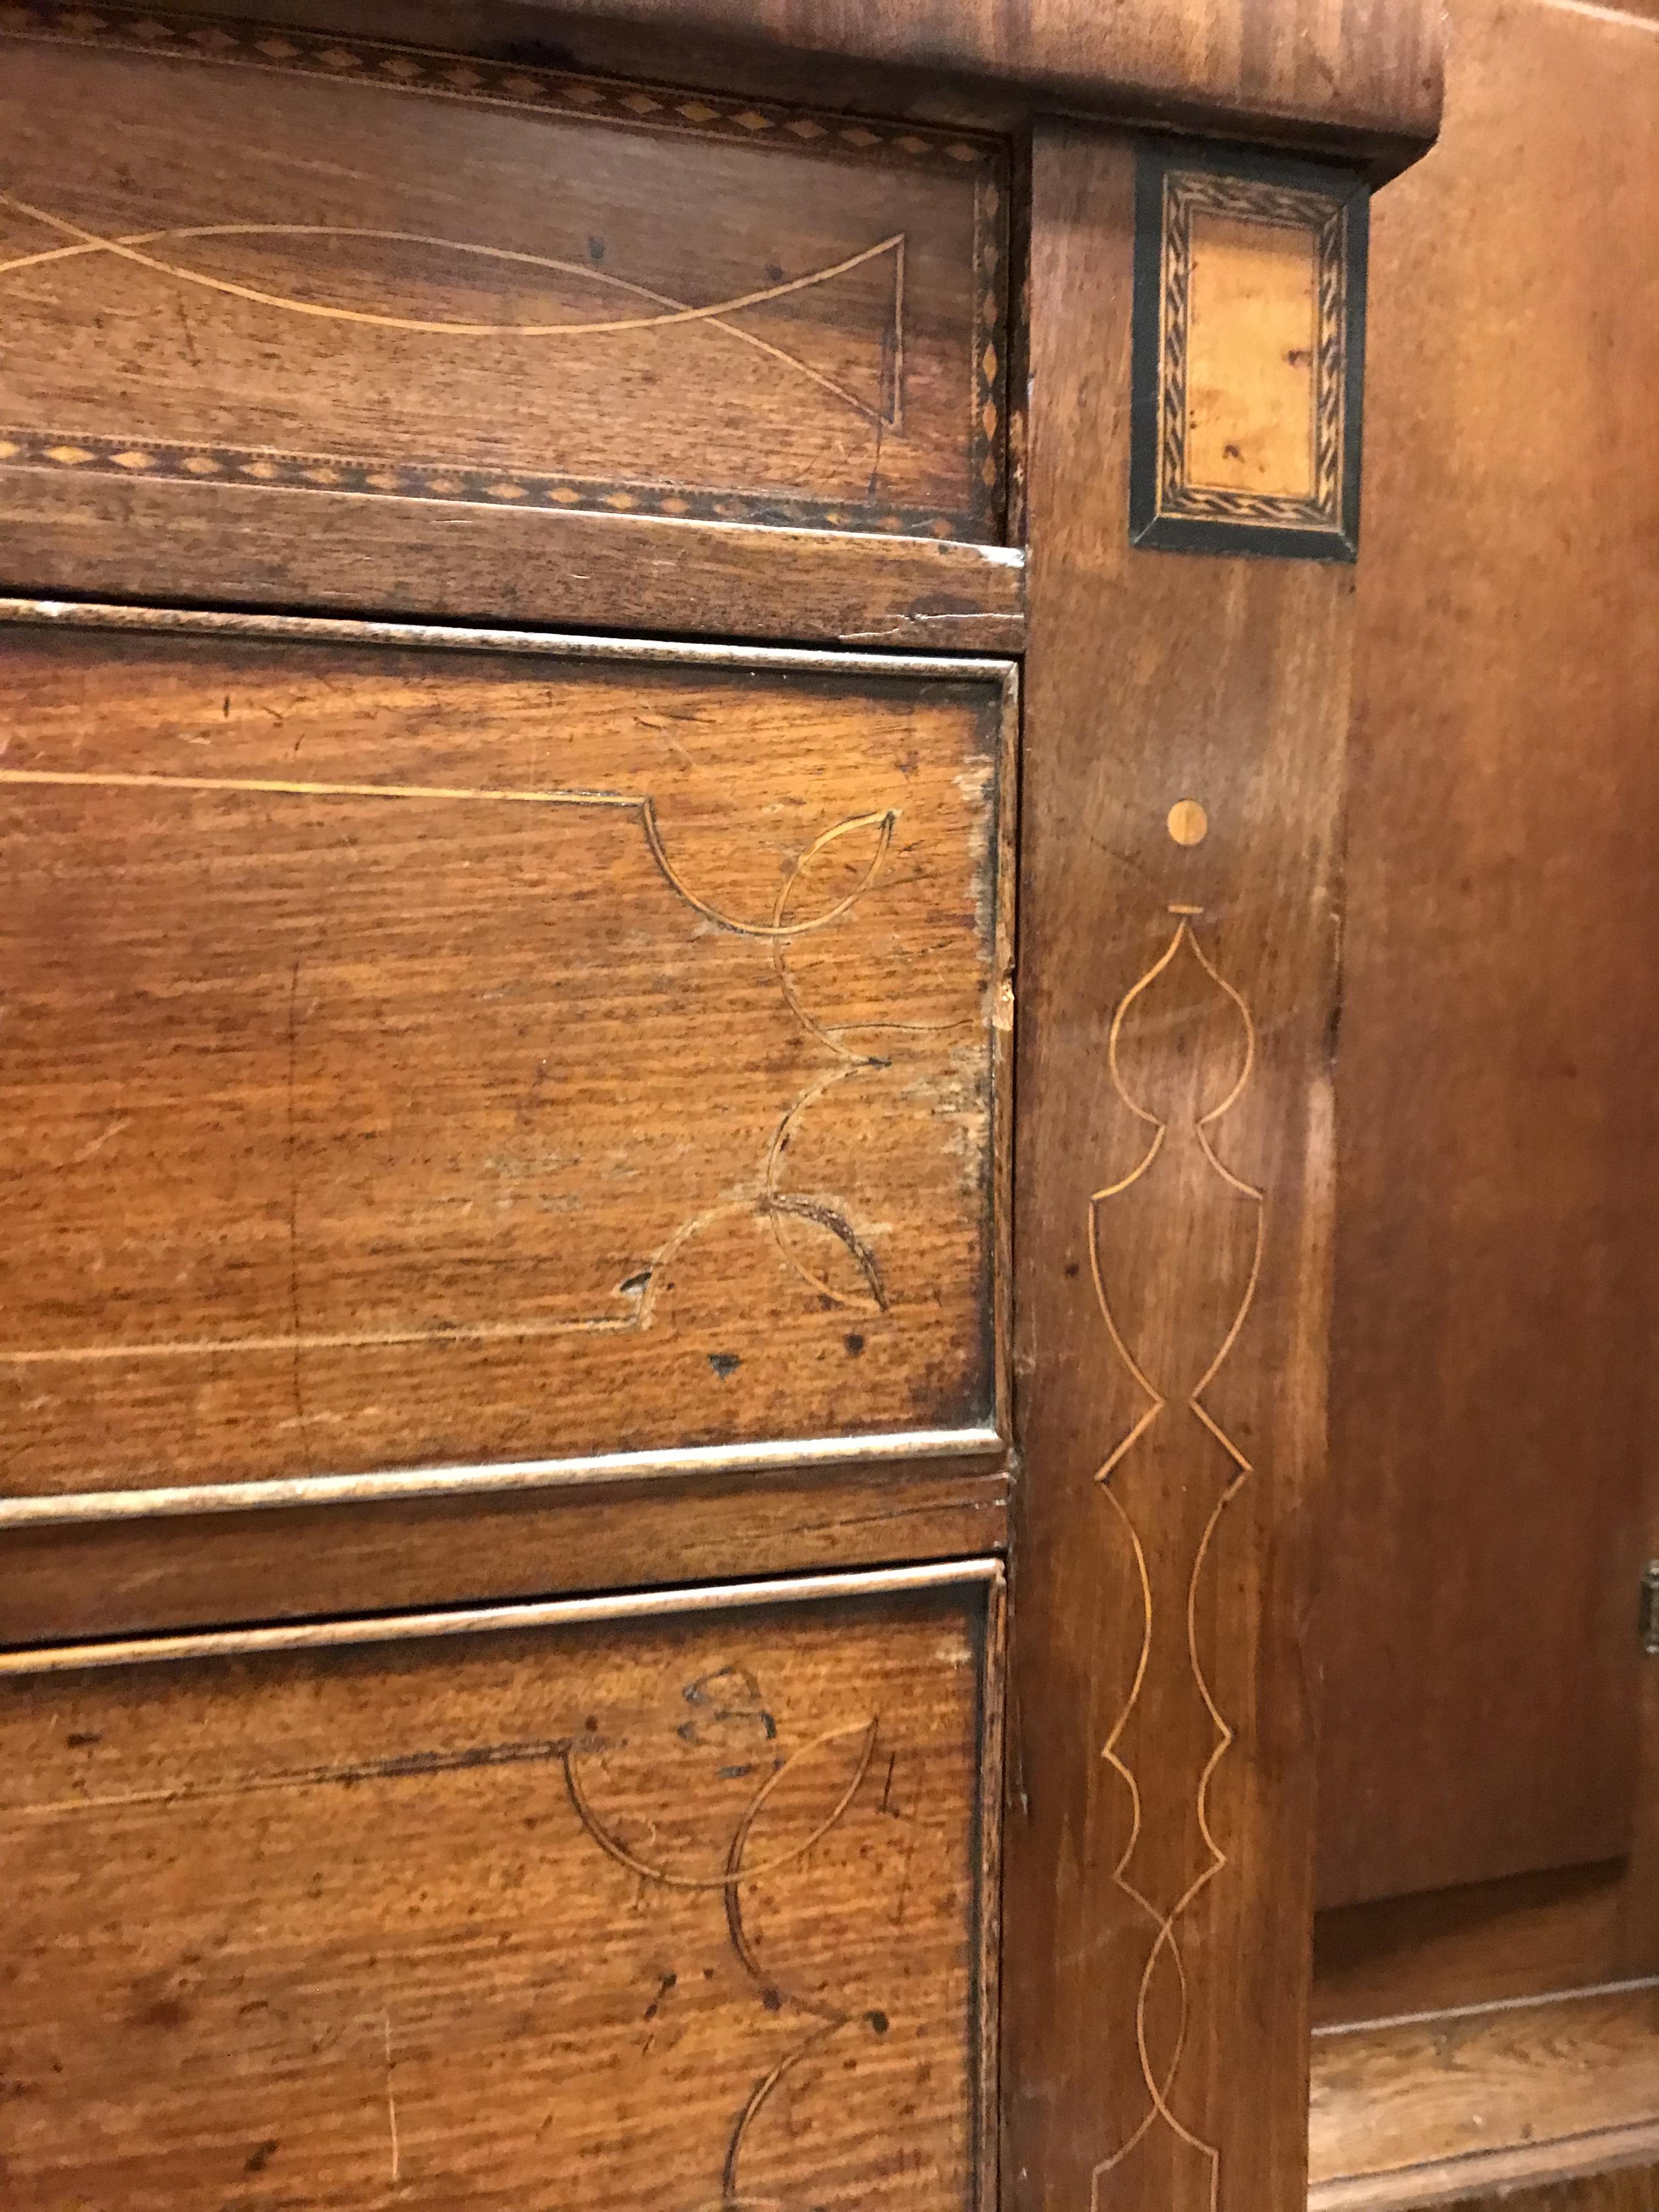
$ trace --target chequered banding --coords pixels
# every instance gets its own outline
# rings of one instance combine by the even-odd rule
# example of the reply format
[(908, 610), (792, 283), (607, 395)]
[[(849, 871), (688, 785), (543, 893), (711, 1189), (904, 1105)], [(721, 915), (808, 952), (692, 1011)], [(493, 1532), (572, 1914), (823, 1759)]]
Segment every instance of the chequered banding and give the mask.
[(477, 60), (361, 39), (224, 23), (139, 8), (89, 8), (46, 0), (0, 0), (0, 35), (305, 76), (477, 105), (509, 107), (637, 131), (715, 137), (842, 161), (868, 161), (971, 176), (974, 185), (972, 357), (968, 368), (968, 480), (961, 511), (781, 496), (750, 491), (453, 465), (100, 435), (77, 429), (0, 428), (0, 465), (164, 481), (224, 482), (333, 492), (852, 530), (939, 538), (1002, 535), (1006, 489), (1006, 259), (1008, 167), (1006, 146), (987, 136), (510, 64)]

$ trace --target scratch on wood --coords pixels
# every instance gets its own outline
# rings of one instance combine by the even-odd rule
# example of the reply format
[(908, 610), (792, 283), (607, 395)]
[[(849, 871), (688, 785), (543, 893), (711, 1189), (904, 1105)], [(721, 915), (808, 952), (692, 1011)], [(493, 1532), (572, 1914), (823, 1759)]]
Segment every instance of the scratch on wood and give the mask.
[(391, 2016), (388, 2011), (384, 2016), (384, 2027), (386, 2074), (386, 2101), (390, 2135), (391, 2164), (391, 2179), (395, 2185), (400, 2179), (400, 2152), (395, 2096), (392, 2086), (393, 2059)]

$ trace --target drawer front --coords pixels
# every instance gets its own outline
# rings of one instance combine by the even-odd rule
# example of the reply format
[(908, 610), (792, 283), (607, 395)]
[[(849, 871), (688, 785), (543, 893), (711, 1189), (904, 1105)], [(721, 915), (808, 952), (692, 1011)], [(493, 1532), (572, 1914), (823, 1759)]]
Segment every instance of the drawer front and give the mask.
[(169, 627), (0, 630), (9, 708), (0, 786), (5, 1242), (0, 1251), (0, 1401), (13, 1500), (278, 1485), (309, 1497), (389, 1469), (465, 1484), (467, 1469), (735, 1448), (787, 1461), (808, 1446), (945, 1450), (994, 1442), (1000, 1389), (994, 1254), (1002, 1152), (996, 985), (1006, 954), (999, 800), (1008, 706), (995, 664), (891, 663), (507, 641), (204, 619)]
[(364, 501), (459, 501), (505, 511), (586, 508), (999, 540), (1004, 511), (1006, 168), (1000, 141), (307, 34), (30, 1), (0, 10), (0, 133), (8, 151), (0, 205), (0, 465), (64, 478), (121, 477), (184, 514), (217, 487), (227, 532), (212, 597), (246, 597), (258, 574), (249, 493), (284, 489), (316, 493), (312, 530), (327, 535), (330, 509)]
[(27, 2212), (70, 2203), (124, 2212), (212, 2212), (303, 2203), (315, 2212), (555, 2204), (579, 2212), (692, 2212), (738, 2203), (945, 2212), (979, 2204), (990, 1994), (981, 1966), (991, 1897), (979, 1804), (996, 1722), (994, 1584), (904, 1588), (848, 1577), (801, 1599), (755, 1606), (744, 1593), (701, 1592), (670, 1617), (593, 1604), (508, 1610), (461, 1634), (452, 1620), (295, 1635), (210, 1638), (102, 1666), (70, 1653), (0, 1662), (0, 1851), (7, 1902), (7, 2075), (0, 2137), (8, 2204)]

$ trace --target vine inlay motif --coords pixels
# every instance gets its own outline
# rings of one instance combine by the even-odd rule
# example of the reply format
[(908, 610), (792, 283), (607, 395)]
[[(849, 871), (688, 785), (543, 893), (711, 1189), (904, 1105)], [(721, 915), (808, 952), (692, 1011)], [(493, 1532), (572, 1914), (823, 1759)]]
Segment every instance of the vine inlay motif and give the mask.
[[(888, 1069), (890, 1059), (849, 1044), (847, 1031), (818, 1020), (806, 1007), (787, 963), (791, 945), (843, 920), (874, 887), (890, 855), (897, 810), (856, 814), (834, 823), (797, 854), (787, 867), (769, 918), (732, 915), (691, 886), (668, 854), (653, 796), (611, 790), (494, 788), (0, 768), (0, 788), (49, 787), (212, 794), (231, 797), (478, 804), (620, 815), (635, 821), (659, 877), (677, 901), (717, 931), (765, 944), (783, 1003), (807, 1036), (834, 1055), (837, 1064), (805, 1085), (773, 1128), (755, 1182), (727, 1193), (684, 1221), (618, 1290), (623, 1312), (506, 1322), (450, 1323), (343, 1335), (297, 1330), (290, 1334), (0, 1349), (0, 1366), (21, 1367), (140, 1358), (175, 1359), (233, 1352), (295, 1352), (592, 1334), (635, 1334), (652, 1328), (659, 1287), (671, 1261), (695, 1237), (721, 1218), (750, 1215), (769, 1224), (781, 1259), (807, 1288), (834, 1306), (873, 1314), (887, 1310), (889, 1297), (877, 1253), (843, 1211), (829, 1199), (781, 1188), (785, 1153), (808, 1112), (829, 1091), (851, 1079)], [(847, 890), (819, 909), (797, 915), (796, 903), (814, 860), (850, 836), (868, 841), (868, 856)], [(856, 1291), (836, 1286), (801, 1257), (788, 1231), (791, 1224), (826, 1235), (842, 1249), (860, 1283)], [(931, 1034), (962, 1025), (906, 1022), (874, 1025)]]
[[(674, 1890), (721, 1895), (731, 1949), (769, 2012), (788, 2011), (803, 2014), (809, 2024), (785, 2055), (757, 2078), (735, 2122), (723, 2160), (720, 2198), (696, 2208), (696, 2212), (790, 2212), (784, 2203), (746, 2194), (741, 2186), (740, 2166), (746, 2141), (768, 2102), (787, 2077), (858, 2020), (858, 2013), (808, 1991), (787, 1986), (763, 1964), (744, 1921), (744, 1887), (799, 1863), (836, 1828), (854, 1801), (870, 1770), (878, 1741), (878, 1717), (873, 1715), (823, 1732), (777, 1764), (750, 1798), (735, 1826), (720, 1871), (700, 1875), (685, 1874), (642, 1860), (602, 1824), (583, 1784), (580, 1747), (574, 1745), (564, 1753), (564, 1769), (569, 1799), (586, 1832), (606, 1855), (644, 1883)], [(805, 1835), (756, 1864), (747, 1858), (751, 1832), (771, 1798), (793, 1771), (840, 1744), (854, 1747), (854, 1771), (833, 1804)]]

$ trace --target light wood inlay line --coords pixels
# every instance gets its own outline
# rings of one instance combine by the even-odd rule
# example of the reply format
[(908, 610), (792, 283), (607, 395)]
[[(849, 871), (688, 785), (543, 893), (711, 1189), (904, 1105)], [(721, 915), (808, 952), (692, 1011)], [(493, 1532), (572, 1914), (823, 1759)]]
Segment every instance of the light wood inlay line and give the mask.
[[(1006, 534), (1009, 149), (1000, 137), (397, 46), (369, 40), (226, 26), (116, 4), (93, 10), (26, 0), (0, 10), (7, 173), (0, 195), (0, 296), (8, 301), (8, 405), (0, 425), (0, 470), (72, 479), (71, 502), (123, 481), (170, 514), (164, 483), (365, 501), (447, 500), (501, 513), (655, 515), (972, 541)], [(79, 103), (112, 75), (134, 85), (143, 145), (127, 171), (79, 120)], [(341, 113), (364, 158), (349, 172), (319, 155)], [(459, 218), (429, 151), (441, 143), (471, 178)], [(379, 534), (380, 517), (350, 512), (341, 535)], [(308, 498), (297, 534), (329, 529)], [(210, 576), (202, 597), (241, 598)]]
[[(784, 1232), (784, 1219), (810, 1207), (780, 1191), (784, 1149), (809, 1108), (829, 1089), (881, 1061), (846, 1045), (808, 1013), (783, 963), (786, 943), (836, 921), (853, 908), (873, 883), (890, 850), (898, 811), (851, 817), (824, 831), (799, 856), (780, 889), (769, 924), (735, 919), (692, 892), (667, 858), (653, 798), (609, 792), (333, 783), (129, 773), (0, 769), (0, 786), (177, 790), (217, 794), (499, 803), (632, 813), (637, 819), (657, 869), (672, 890), (701, 917), (732, 933), (771, 943), (775, 972), (786, 1000), (801, 1025), (848, 1063), (806, 1087), (786, 1111), (771, 1139), (757, 1192), (708, 1206), (682, 1223), (650, 1260), (623, 1314), (527, 1319), (520, 1322), (449, 1323), (362, 1332), (307, 1332), (0, 1350), (0, 1367), (22, 1368), (140, 1359), (521, 1340), (576, 1334), (634, 1334), (650, 1328), (662, 1267), (681, 1248), (712, 1223), (753, 1205), (769, 1217), (780, 1256), (810, 1286), (836, 1305), (884, 1310), (887, 1298), (875, 1258), (851, 1225), (837, 1216), (821, 1222), (846, 1248), (866, 1280), (869, 1299), (848, 1297), (798, 1258)], [(792, 895), (812, 859), (847, 835), (874, 830), (877, 843), (862, 877), (844, 896), (823, 912), (798, 922), (786, 919)], [(890, 1024), (882, 1027), (926, 1029), (931, 1025)]]
[(667, 860), (653, 799), (608, 792), (524, 790), (363, 784), (337, 784), (246, 779), (221, 779), (162, 775), (0, 769), (0, 784), (198, 791), (206, 793), (328, 798), (391, 799), (444, 802), (493, 802), (563, 808), (614, 810), (635, 813), (653, 858), (671, 889), (700, 915), (733, 934), (769, 940), (796, 938), (830, 925), (850, 910), (874, 880), (886, 858), (898, 817), (897, 810), (849, 817), (823, 835), (801, 860), (802, 865), (829, 842), (865, 829), (877, 831), (878, 846), (862, 879), (841, 900), (822, 914), (799, 922), (753, 922), (728, 915), (693, 892)]
[[(1217, 1705), (1198, 1650), (1197, 1605), (1200, 1583), (1222, 1515), (1254, 1471), (1250, 1460), (1202, 1404), (1203, 1397), (1234, 1348), (1255, 1301), (1263, 1255), (1263, 1193), (1231, 1170), (1217, 1154), (1211, 1133), (1235, 1105), (1250, 1081), (1257, 1053), (1255, 1026), (1243, 996), (1220, 974), (1199, 942), (1193, 926), (1202, 909), (1171, 907), (1177, 926), (1164, 953), (1120, 1000), (1109, 1036), (1108, 1068), (1115, 1094), (1134, 1118), (1153, 1132), (1142, 1158), (1126, 1176), (1091, 1194), (1087, 1242), (1097, 1302), (1115, 1350), (1149, 1404), (1094, 1477), (1130, 1545), (1142, 1607), (1142, 1634), (1138, 1662), (1126, 1701), (1100, 1754), (1124, 1784), (1131, 1805), (1130, 1832), (1113, 1871), (1114, 1882), (1156, 1930), (1136, 1993), (1135, 2027), (1137, 2058), (1148, 2100), (1144, 2117), (1125, 2142), (1093, 2167), (1091, 2186), (1091, 2212), (1100, 2212), (1102, 2185), (1159, 2124), (1206, 2160), (1211, 2206), (1218, 2201), (1220, 2147), (1186, 2125), (1170, 2101), (1186, 2045), (1189, 1988), (1179, 1939), (1179, 1924), (1206, 1887), (1231, 1863), (1210, 1825), (1208, 1793), (1237, 1733)], [(1244, 1048), (1237, 1076), (1218, 1105), (1195, 1115), (1188, 1130), (1209, 1170), (1255, 1210), (1254, 1245), (1247, 1281), (1224, 1338), (1199, 1380), (1183, 1396), (1186, 1407), (1225, 1453), (1235, 1470), (1217, 1497), (1194, 1555), (1186, 1595), (1186, 1650), (1192, 1676), (1217, 1738), (1198, 1780), (1194, 1813), (1208, 1862), (1166, 1911), (1127, 1876), (1144, 1828), (1140, 1784), (1118, 1749), (1141, 1698), (1152, 1653), (1155, 1596), (1146, 1549), (1135, 1522), (1112, 1486), (1111, 1476), (1168, 1408), (1170, 1399), (1135, 1356), (1114, 1314), (1101, 1253), (1101, 1208), (1142, 1182), (1159, 1160), (1174, 1125), (1137, 1101), (1124, 1081), (1119, 1054), (1125, 1023), (1185, 950), (1235, 1010), (1242, 1024)], [(1178, 2023), (1162, 2067), (1154, 2063), (1148, 2023), (1154, 1986), (1165, 1964), (1173, 1978)]]
[[(610, 337), (706, 323), (830, 392), (867, 420), (902, 428), (904, 233), (897, 233), (818, 270), (702, 306), (690, 305), (590, 265), (512, 249), (401, 230), (319, 224), (219, 224), (182, 226), (114, 237), (102, 235), (12, 194), (0, 191), (0, 204), (72, 238), (76, 243), (0, 261), (0, 277), (87, 255), (106, 253), (175, 281), (286, 313), (413, 334), (452, 337), (560, 338)], [(186, 267), (142, 250), (162, 240), (232, 237), (355, 239), (374, 243), (409, 245), (531, 267), (622, 291), (650, 301), (660, 311), (655, 314), (548, 323), (489, 322), (400, 317), (277, 294)], [(792, 353), (731, 322), (736, 314), (833, 282), (889, 253), (894, 260), (893, 365), (888, 403), (878, 409)]]
[[(11, 1786), (0, 1815), (19, 1965), (21, 2078), (52, 2080), (20, 2150), (21, 2198), (127, 2201), (101, 2182), (112, 2157), (179, 2212), (208, 2212), (276, 2158), (278, 2185), (306, 2203), (378, 2205), (396, 2168), (405, 2196), (453, 2205), (483, 2172), (506, 2202), (538, 2196), (553, 2160), (562, 2207), (641, 2204), (659, 2196), (666, 2118), (676, 2212), (806, 2203), (821, 2172), (852, 2172), (861, 2208), (948, 2207), (975, 2206), (982, 2053), (994, 2049), (995, 2021), (972, 1961), (994, 1904), (975, 1817), (1000, 1687), (994, 1629), (1000, 1583), (969, 1561), (960, 1574), (820, 1574), (808, 1588), (713, 1583), (602, 1605), (504, 1606), (459, 1644), (431, 1616), (394, 1616), (374, 1638), (134, 1639), (125, 1662), (63, 1646), (3, 1680)], [(86, 1869), (76, 1905), (112, 1935), (69, 1980), (82, 2009), (64, 2027), (58, 1872)], [(88, 2140), (76, 2117), (108, 2097), (130, 2099), (122, 2126)]]

